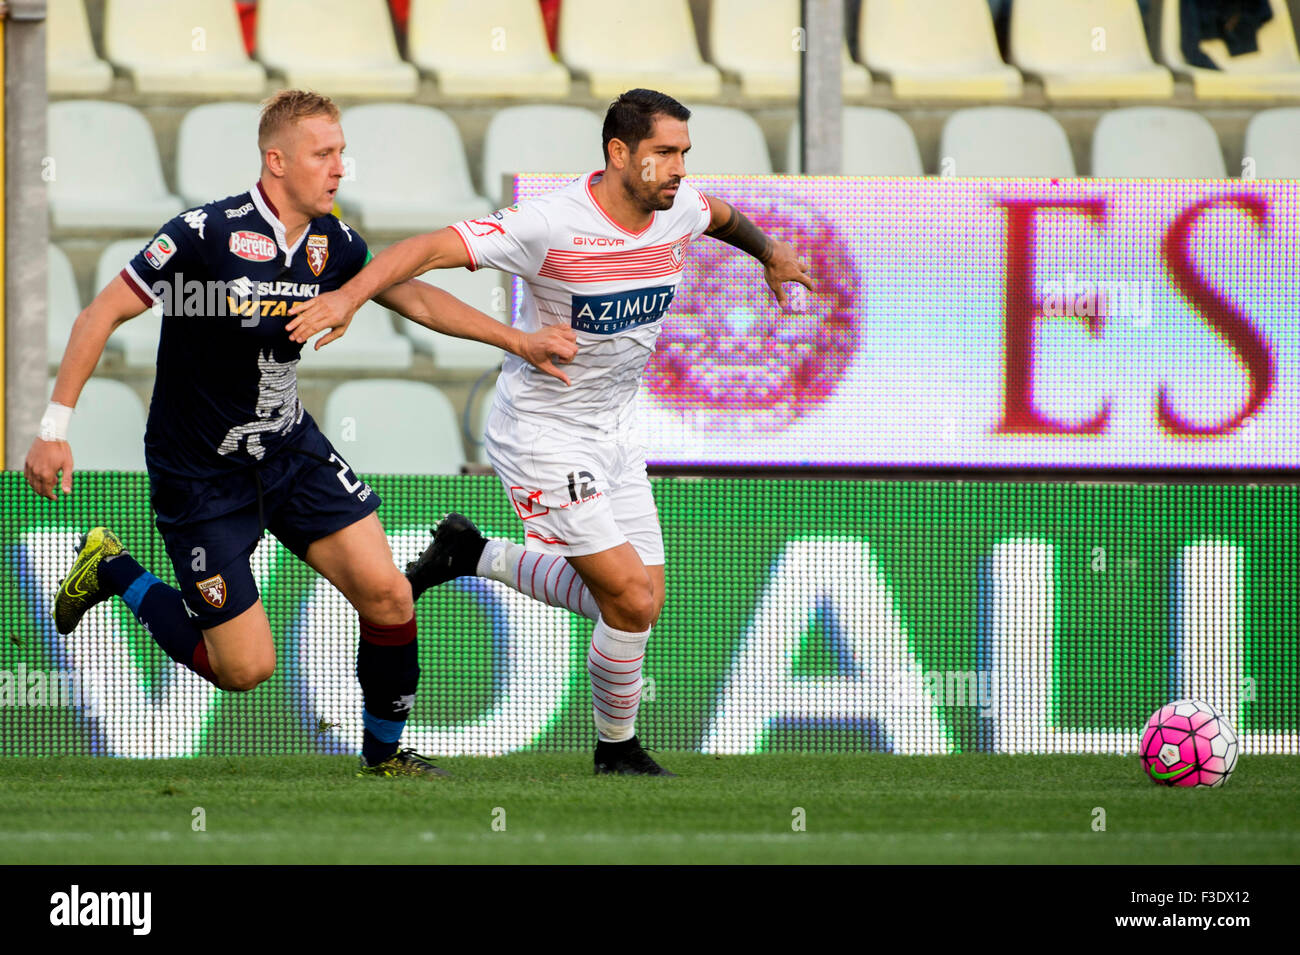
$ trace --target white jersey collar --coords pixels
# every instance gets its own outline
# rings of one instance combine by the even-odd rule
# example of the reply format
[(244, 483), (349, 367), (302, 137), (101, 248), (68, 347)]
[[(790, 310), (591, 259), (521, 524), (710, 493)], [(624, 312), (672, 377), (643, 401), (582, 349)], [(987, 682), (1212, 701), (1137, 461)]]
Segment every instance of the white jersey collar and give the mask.
[(612, 218), (600, 204), (592, 190), (592, 186), (597, 179), (603, 177), (604, 169), (591, 172), (584, 180), (584, 186), (586, 194), (594, 207), (603, 218), (616, 229), (626, 235), (637, 238), (646, 234), (656, 222), (657, 212), (652, 212), (650, 220), (641, 231), (633, 231), (625, 228)]
[(287, 244), (286, 230), (278, 215), (278, 211), (270, 200), (259, 180), (249, 192), (255, 207), (264, 220), (272, 227), (277, 245), (285, 255), (285, 268), (291, 266), (293, 256), (302, 243), (310, 229), (310, 221), (304, 229), (291, 249)]

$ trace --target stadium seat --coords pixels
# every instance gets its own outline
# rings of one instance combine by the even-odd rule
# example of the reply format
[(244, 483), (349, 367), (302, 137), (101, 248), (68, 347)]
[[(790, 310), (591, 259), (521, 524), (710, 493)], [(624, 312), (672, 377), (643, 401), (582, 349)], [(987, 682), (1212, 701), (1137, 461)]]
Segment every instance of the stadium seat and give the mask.
[(383, 0), (260, 0), (257, 13), (257, 57), (269, 68), (283, 74), (286, 86), (313, 89), (330, 96), (368, 96), (409, 97), (416, 93), (419, 76), (414, 66), (400, 60), (388, 8)]
[[(145, 471), (144, 438), (146, 415), (144, 404), (130, 386), (115, 380), (93, 377), (88, 379), (80, 394), (68, 428), (68, 437), (75, 470)], [(53, 391), (55, 380), (47, 379), (47, 399)]]
[[(794, 98), (799, 96), (801, 53), (796, 44), (796, 32), (800, 27), (800, 0), (712, 0), (709, 15), (710, 60), (725, 73), (735, 75), (739, 80), (742, 92), (749, 97)], [(862, 98), (869, 94), (871, 84), (869, 71), (851, 60), (846, 42), (843, 46), (842, 93), (845, 97)]]
[(108, 92), (112, 85), (113, 73), (111, 66), (96, 55), (85, 7), (83, 0), (48, 0), (46, 19), (47, 93), (55, 95), (82, 94), (100, 94)]
[(691, 150), (686, 156), (686, 169), (691, 174), (709, 174), (766, 175), (772, 173), (772, 164), (765, 137), (756, 120), (746, 112), (733, 108), (706, 104), (691, 107), (692, 114), (689, 123)]
[(230, 102), (204, 104), (189, 110), (181, 121), (178, 134), (176, 164), (178, 190), (187, 206), (196, 206), (247, 191), (258, 178), (260, 166), (260, 155), (257, 144), (259, 107), (254, 103)]
[(602, 118), (581, 107), (554, 105), (528, 105), (503, 108), (494, 114), (487, 128), (483, 148), (481, 187), (486, 195), (497, 198), (502, 206), (514, 195), (504, 184), (504, 176), (525, 172), (580, 173), (604, 166), (601, 150), (602, 134)]
[(350, 108), (343, 113), (342, 122), (356, 180), (343, 182), (338, 194), (339, 205), (361, 228), (410, 232), (426, 231), (491, 212), (493, 204), (474, 192), (459, 131), (447, 114), (430, 107), (404, 104), (375, 104)]
[(1300, 56), (1287, 3), (1283, 0), (1269, 0), (1273, 15), (1271, 20), (1260, 28), (1257, 35), (1258, 52), (1231, 57), (1223, 40), (1202, 41), (1200, 48), (1220, 69), (1214, 70), (1188, 65), (1181, 48), (1181, 17), (1179, 0), (1163, 0), (1160, 35), (1161, 59), (1176, 72), (1191, 77), (1196, 97), (1211, 99), (1249, 99), (1292, 98), (1300, 96)]
[(326, 401), (323, 419), (317, 423), (357, 474), (456, 474), (465, 462), (458, 419), (451, 402), (434, 386), (421, 382), (390, 379), (369, 379), (342, 383), (333, 390)]
[(1244, 147), (1244, 160), (1251, 163), (1249, 173), (1243, 172), (1243, 176), (1264, 179), (1300, 179), (1300, 107), (1265, 109), (1252, 117), (1246, 129)]
[(264, 67), (250, 60), (244, 47), (236, 7), (228, 0), (107, 0), (104, 13), (104, 44), (107, 58), (130, 74), (139, 93), (223, 95), (262, 93), (266, 85)]
[[(365, 302), (355, 315), (346, 332), (342, 337), (316, 350), (312, 341), (304, 345), (299, 366), (302, 372), (328, 368), (345, 368), (361, 370), (375, 370), (408, 369), (412, 362), (412, 343), (393, 329), (394, 315), (374, 300)], [(399, 318), (405, 325), (407, 320)]]
[(987, 0), (864, 0), (859, 17), (859, 52), (865, 64), (873, 70), (890, 75), (895, 96), (907, 98), (991, 99), (1017, 97), (1023, 87), (1019, 72), (1003, 62), (1000, 57)]
[(574, 71), (588, 77), (591, 95), (602, 99), (616, 96), (629, 89), (640, 87), (656, 89), (682, 100), (717, 97), (722, 87), (719, 71), (701, 59), (688, 0), (665, 0), (650, 9), (634, 4), (609, 2), (605, 0), (564, 0), (560, 9), (559, 50), (562, 61)]
[(954, 112), (944, 124), (940, 146), (940, 174), (964, 177), (1035, 177), (1068, 178), (1076, 175), (1072, 152), (1065, 132), (1058, 121), (1046, 112), (1027, 108), (994, 106), (965, 109)]
[(1168, 70), (1153, 63), (1140, 11), (1134, 0), (1072, 0), (1066, 4), (1056, 0), (1015, 0), (1010, 13), (1010, 61), (1022, 71), (1041, 76), (1046, 96), (1052, 100), (1157, 98), (1173, 96), (1173, 78)]
[[(143, 313), (119, 326), (108, 339), (108, 347), (122, 351), (127, 366), (139, 368), (156, 367), (158, 346), (162, 322), (161, 316), (148, 308)], [(150, 236), (112, 242), (101, 254), (97, 264), (92, 295), (96, 295), (110, 283), (135, 255), (151, 241)], [(149, 276), (140, 276), (147, 282)]]
[(1098, 123), (1092, 139), (1092, 176), (1102, 178), (1150, 178), (1193, 179), (1222, 178), (1226, 176), (1225, 164), (1216, 133), (1208, 120), (1201, 114), (1187, 110), (1157, 107), (1133, 107), (1108, 111)]
[[(844, 107), (842, 119), (842, 147), (843, 159), (842, 174), (849, 176), (922, 176), (924, 172), (916, 140), (911, 128), (898, 114), (886, 109), (862, 107)], [(787, 142), (786, 173), (797, 174), (800, 170), (800, 124), (796, 119)]]
[[(420, 279), (444, 290), (467, 304), (509, 325), (509, 297), (503, 274), (493, 269), (482, 269), (472, 272), (465, 269), (446, 269), (424, 274)], [(444, 335), (405, 319), (399, 318), (399, 329), (421, 353), (431, 354), (437, 367), (448, 369), (487, 369), (497, 366), (505, 353), (500, 349), (477, 341)]]
[(485, 433), (487, 421), (493, 404), (497, 375), (493, 374), (484, 376), (475, 383), (467, 400), (467, 404), (462, 420), (464, 439), (466, 443), (468, 455), (473, 462), (485, 465), (490, 465), (485, 446)]
[(557, 98), (567, 96), (571, 87), (568, 71), (553, 59), (548, 46), (540, 8), (536, 0), (412, 0), (407, 37), (409, 61), (435, 77), (442, 96)]
[(51, 243), (47, 247), (47, 360), (50, 365), (58, 365), (65, 350), (72, 327), (81, 310), (80, 298), (73, 269), (67, 256), (60, 247)]
[[(68, 99), (48, 106), (48, 143), (51, 160), (48, 199), (53, 224), (56, 228), (153, 230), (183, 209), (181, 199), (167, 192), (151, 127), (145, 117), (133, 107), (119, 103)], [(115, 144), (113, 149), (104, 148), (106, 143)]]

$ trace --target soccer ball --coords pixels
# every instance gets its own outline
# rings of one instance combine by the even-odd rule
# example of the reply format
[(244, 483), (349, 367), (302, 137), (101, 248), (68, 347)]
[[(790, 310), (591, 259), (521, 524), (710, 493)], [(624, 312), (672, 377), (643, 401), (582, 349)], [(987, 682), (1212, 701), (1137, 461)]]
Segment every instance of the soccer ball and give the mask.
[(1144, 770), (1153, 782), (1169, 786), (1202, 787), (1216, 787), (1222, 785), (1234, 770), (1239, 750), (1238, 740), (1235, 731), (1225, 718), (1212, 706), (1199, 700), (1178, 700), (1161, 707), (1148, 720), (1140, 743), (1140, 755)]

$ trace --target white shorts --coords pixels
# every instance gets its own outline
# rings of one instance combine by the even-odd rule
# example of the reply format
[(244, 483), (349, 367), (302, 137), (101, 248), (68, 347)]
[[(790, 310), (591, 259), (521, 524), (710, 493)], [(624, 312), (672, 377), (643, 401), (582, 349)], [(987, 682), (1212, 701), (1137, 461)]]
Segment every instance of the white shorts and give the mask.
[(528, 549), (569, 556), (585, 556), (630, 542), (646, 566), (664, 565), (663, 541), (657, 510), (646, 471), (645, 450), (635, 430), (600, 438), (516, 418), (493, 407), (488, 419), (484, 440), (487, 455), (525, 528), (525, 545)]

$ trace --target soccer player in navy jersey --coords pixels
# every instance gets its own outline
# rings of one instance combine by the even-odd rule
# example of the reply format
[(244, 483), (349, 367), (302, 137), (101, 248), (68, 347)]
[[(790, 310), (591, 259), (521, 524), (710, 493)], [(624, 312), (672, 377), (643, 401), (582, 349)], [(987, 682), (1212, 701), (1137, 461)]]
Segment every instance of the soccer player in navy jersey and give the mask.
[(689, 110), (666, 94), (637, 88), (620, 96), (607, 110), (602, 134), (605, 165), (558, 189), (480, 218), (395, 243), (343, 287), (294, 308), (293, 337), (301, 341), (325, 329), (340, 335), (363, 300), (394, 283), (435, 268), (495, 268), (524, 278), (525, 293), (518, 321), (522, 329), (575, 329), (580, 349), (568, 368), (573, 387), (560, 387), (515, 358), (506, 358), (484, 437), (488, 455), (525, 528), (526, 548), (505, 539), (486, 540), (466, 517), (452, 513), (437, 526), (431, 546), (408, 569), (414, 594), (458, 576), (481, 575), (596, 621), (587, 657), (597, 741), (593, 766), (598, 774), (670, 775), (645, 752), (635, 732), (646, 646), (665, 601), (664, 547), (633, 401), (679, 281), (688, 245), (704, 234), (728, 243), (756, 258), (779, 306), (787, 303), (783, 282), (813, 287), (806, 265), (789, 243), (773, 240), (728, 202), (702, 194), (685, 181)]
[[(58, 486), (70, 493), (73, 461), (65, 430), (77, 400), (113, 329), (151, 307), (163, 313), (155, 383), (144, 440), (153, 511), (181, 589), (173, 589), (142, 568), (105, 527), (90, 530), (55, 598), (54, 617), (59, 633), (70, 634), (88, 608), (113, 595), (121, 597), (168, 656), (225, 690), (246, 692), (269, 678), (275, 666), (275, 645), (248, 560), (266, 530), (339, 589), (361, 616), (357, 672), (364, 699), (363, 774), (432, 776), (446, 774), (398, 743), (418, 685), (416, 629), (410, 584), (396, 566), (376, 511), (380, 499), (324, 437), (298, 398), (296, 368), (302, 346), (285, 331), (289, 307), (350, 280), (371, 258), (365, 239), (330, 213), (343, 173), (344, 140), (336, 105), (318, 94), (289, 89), (268, 100), (259, 123), (260, 178), (250, 191), (207, 204), (171, 219), (76, 319), (49, 406), (27, 457), (25, 476), (38, 495), (56, 500)], [(424, 283), (407, 281), (376, 297), (382, 304), (429, 328), (499, 346), (567, 382), (553, 362), (574, 357), (574, 333), (554, 328), (524, 335)]]

